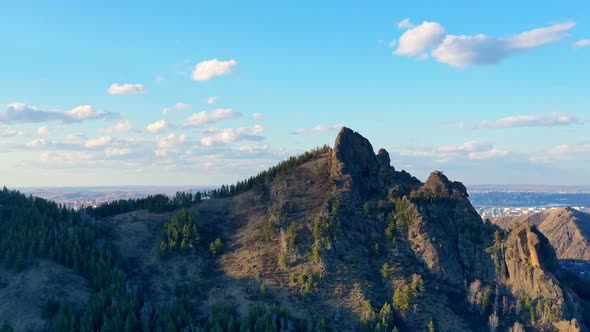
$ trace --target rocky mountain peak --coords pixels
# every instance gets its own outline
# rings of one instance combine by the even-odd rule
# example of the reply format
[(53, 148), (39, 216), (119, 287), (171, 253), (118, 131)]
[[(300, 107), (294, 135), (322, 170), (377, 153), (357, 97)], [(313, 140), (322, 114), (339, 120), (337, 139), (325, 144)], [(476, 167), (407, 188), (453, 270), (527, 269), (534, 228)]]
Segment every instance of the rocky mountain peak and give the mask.
[(382, 148), (381, 147), (378, 152), (376, 157), (378, 162), (381, 169), (386, 169), (390, 167), (391, 167), (391, 160), (388, 151)]
[(348, 128), (343, 127), (337, 136), (332, 154), (331, 167), (331, 175), (334, 179), (338, 179), (347, 186), (363, 195), (368, 193), (375, 189), (377, 185), (377, 178), (380, 166), (371, 143), (364, 137), (358, 133)]
[(431, 191), (435, 194), (446, 197), (452, 197), (461, 198), (468, 197), (467, 191), (465, 186), (460, 182), (455, 181), (453, 182), (448, 179), (441, 171), (433, 171), (430, 175), (423, 187), (423, 188)]

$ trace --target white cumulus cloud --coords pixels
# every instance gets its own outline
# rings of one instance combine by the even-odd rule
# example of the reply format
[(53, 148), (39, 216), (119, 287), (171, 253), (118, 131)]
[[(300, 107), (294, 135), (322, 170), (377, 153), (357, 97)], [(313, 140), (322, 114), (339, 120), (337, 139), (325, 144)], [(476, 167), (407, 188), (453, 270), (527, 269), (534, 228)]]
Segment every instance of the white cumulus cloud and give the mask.
[(159, 157), (163, 157), (168, 156), (172, 152), (177, 152), (180, 147), (184, 145), (187, 141), (187, 135), (180, 135), (178, 136), (174, 134), (170, 134), (166, 136), (157, 137), (156, 141), (157, 145), (157, 149), (154, 151), (155, 155)]
[(547, 44), (554, 43), (569, 37), (568, 31), (577, 24), (572, 21), (568, 21), (519, 33), (507, 38), (492, 37), (484, 34), (470, 35), (460, 35), (446, 34), (443, 26), (436, 22), (425, 22), (404, 32), (399, 39), (397, 48), (393, 54), (415, 57), (422, 59), (431, 55), (437, 61), (455, 67), (464, 67), (476, 65), (489, 65), (496, 64), (508, 57), (526, 50), (533, 49)]
[(445, 35), (445, 30), (443, 26), (436, 22), (425, 22), (404, 32), (397, 43), (398, 47), (393, 53), (397, 55), (418, 56), (424, 54), (425, 50), (432, 48), (439, 44), (443, 39)]
[(81, 105), (64, 113), (73, 121), (79, 122), (84, 120), (100, 118), (104, 115), (104, 112), (99, 111), (90, 105)]
[(207, 81), (217, 76), (225, 75), (231, 73), (233, 69), (237, 64), (237, 60), (221, 61), (217, 59), (213, 59), (211, 60), (203, 61), (197, 64), (194, 69), (192, 73), (192, 79), (196, 81)]
[(146, 127), (146, 130), (151, 133), (159, 133), (161, 132), (169, 129), (171, 125), (167, 121), (163, 120), (159, 120), (155, 122), (150, 124)]

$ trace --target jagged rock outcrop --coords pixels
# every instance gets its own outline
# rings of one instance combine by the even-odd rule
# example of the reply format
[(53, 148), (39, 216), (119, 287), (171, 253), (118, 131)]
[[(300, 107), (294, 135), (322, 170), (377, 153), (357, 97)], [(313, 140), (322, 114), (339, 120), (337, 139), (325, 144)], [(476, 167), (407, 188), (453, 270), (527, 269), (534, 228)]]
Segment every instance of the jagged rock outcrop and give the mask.
[[(394, 211), (397, 232), (404, 232), (398, 238), (401, 244), (390, 264), (397, 264), (413, 271), (422, 271), (444, 285), (451, 285), (454, 292), (461, 292), (465, 284), (478, 280), (492, 287), (505, 289), (515, 302), (523, 294), (528, 294), (536, 301), (550, 301), (551, 309), (562, 326), (577, 326), (581, 318), (581, 310), (577, 304), (579, 300), (569, 286), (560, 281), (561, 270), (547, 241), (535, 228), (527, 228), (510, 232), (505, 242), (494, 244), (494, 233), (499, 229), (489, 223), (484, 223), (469, 201), (466, 188), (462, 183), (451, 181), (440, 171), (433, 172), (424, 184), (404, 171), (397, 172), (390, 164), (391, 160), (388, 152), (381, 148), (375, 156), (372, 145), (361, 135), (344, 127), (339, 134), (329, 161), (331, 177), (337, 186), (330, 201), (341, 200), (342, 205), (347, 207), (348, 213), (338, 215), (340, 233), (333, 244), (336, 256), (343, 259), (325, 258), (328, 274), (341, 270), (343, 266), (362, 266), (370, 270), (371, 263), (351, 254), (357, 250), (357, 241), (364, 242), (374, 237), (376, 233), (384, 233), (385, 224), (370, 219), (386, 220), (387, 213)], [(378, 210), (381, 205), (385, 213), (372, 212), (371, 206)], [(359, 211), (368, 207), (364, 214)]]
[(581, 300), (569, 286), (560, 281), (560, 277), (563, 273), (557, 262), (555, 252), (546, 237), (533, 225), (525, 223), (512, 228), (507, 237), (501, 244), (495, 244), (492, 251), (498, 253), (500, 258), (497, 262), (497, 273), (499, 281), (507, 285), (515, 297), (526, 295), (533, 300), (540, 300), (549, 301), (552, 314), (555, 320), (553, 325), (560, 331), (583, 331), (587, 330), (577, 322), (582, 316)]
[(391, 164), (391, 160), (388, 151), (382, 148), (378, 150), (378, 152), (376, 157), (380, 168), (380, 170), (386, 169), (390, 169), (395, 170)]
[(331, 177), (341, 182), (344, 187), (358, 193), (362, 196), (367, 196), (378, 190), (378, 174), (380, 166), (371, 144), (369, 141), (358, 133), (348, 128), (343, 127), (337, 137), (333, 149), (331, 161)]
[(519, 224), (528, 223), (538, 227), (554, 248), (559, 259), (590, 260), (590, 214), (584, 213), (568, 207), (552, 209), (548, 211), (514, 217), (504, 217), (496, 218), (493, 222), (503, 228), (518, 227)]
[(395, 195), (401, 197), (422, 184), (419, 180), (404, 171), (398, 172), (390, 165), (391, 161), (389, 154), (385, 149), (380, 149), (376, 155), (370, 142), (360, 134), (344, 126), (337, 136), (330, 161), (330, 175), (341, 189), (347, 190), (358, 195), (362, 200), (376, 194), (386, 194), (389, 189)]
[(490, 256), (484, 252), (491, 244), (491, 236), (493, 229), (489, 226), (482, 223), (481, 219), (468, 200), (465, 186), (458, 182), (452, 182), (441, 172), (436, 171), (431, 174), (425, 184), (411, 194), (421, 217), (414, 220), (410, 228), (409, 237), (415, 253), (435, 272), (442, 278), (455, 285), (461, 284), (466, 280), (478, 279), (488, 282), (494, 281), (494, 265)]
[(431, 192), (438, 197), (443, 197), (459, 199), (463, 199), (468, 197), (467, 190), (465, 186), (460, 182), (451, 182), (442, 172), (438, 171), (433, 171), (422, 188), (423, 191), (427, 190)]
[(500, 274), (501, 279), (505, 280), (515, 293), (524, 292), (534, 298), (547, 297), (555, 300), (562, 305), (564, 296), (556, 277), (549, 272), (558, 268), (557, 262), (555, 254), (546, 238), (533, 226), (524, 224), (512, 231), (502, 245), (503, 256), (506, 267), (506, 274)]

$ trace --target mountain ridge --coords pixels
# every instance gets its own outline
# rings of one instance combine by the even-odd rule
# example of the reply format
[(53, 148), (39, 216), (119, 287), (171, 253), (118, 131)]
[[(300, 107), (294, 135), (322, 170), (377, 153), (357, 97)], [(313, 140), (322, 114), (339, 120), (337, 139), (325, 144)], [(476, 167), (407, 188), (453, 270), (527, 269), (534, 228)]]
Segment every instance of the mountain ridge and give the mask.
[[(432, 325), (439, 331), (488, 331), (491, 327), (507, 329), (519, 322), (535, 330), (558, 330), (562, 326), (586, 332), (586, 298), (574, 291), (574, 281), (555, 262), (555, 253), (543, 235), (534, 226), (526, 225), (513, 231), (502, 232), (498, 227), (483, 222), (471, 204), (464, 184), (450, 180), (440, 171), (433, 172), (424, 183), (408, 173), (394, 169), (386, 149), (375, 150), (367, 139), (350, 129), (342, 128), (332, 149), (319, 149), (300, 158), (292, 159), (258, 176), (214, 192), (214, 198), (191, 202), (186, 211), (154, 212), (143, 210), (110, 215), (94, 221), (125, 262), (125, 278), (130, 285), (141, 285), (142, 303), (134, 311), (142, 321), (147, 306), (163, 305), (181, 294), (187, 296), (186, 308), (195, 319), (189, 324), (204, 324), (213, 319), (210, 312), (223, 302), (227, 319), (246, 319), (257, 304), (271, 307), (276, 304), (313, 323), (313, 330), (373, 331), (422, 331)], [(190, 216), (199, 232), (198, 244), (181, 246), (175, 239), (179, 232), (169, 224), (180, 215)], [(6, 228), (15, 221), (0, 224)], [(148, 320), (149, 329), (156, 324)]]

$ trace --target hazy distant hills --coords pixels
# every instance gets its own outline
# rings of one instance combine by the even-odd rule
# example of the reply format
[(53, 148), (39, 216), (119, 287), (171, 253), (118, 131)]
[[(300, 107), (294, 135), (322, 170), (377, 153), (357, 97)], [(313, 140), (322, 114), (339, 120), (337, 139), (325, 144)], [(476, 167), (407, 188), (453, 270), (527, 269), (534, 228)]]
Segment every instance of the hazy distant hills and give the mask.
[(559, 259), (590, 260), (590, 214), (581, 212), (570, 208), (557, 208), (548, 211), (515, 217), (499, 217), (492, 222), (503, 228), (508, 228), (515, 224), (522, 223), (530, 223), (536, 226), (548, 239), (554, 248)]
[(196, 192), (216, 188), (211, 186), (118, 186), (84, 187), (80, 187), (25, 187), (17, 188), (24, 193), (58, 202), (79, 200), (88, 201), (93, 200), (101, 202), (132, 198), (140, 198), (155, 194), (164, 194), (172, 197), (177, 191)]
[(553, 193), (570, 194), (583, 193), (590, 194), (590, 185), (567, 186), (549, 185), (514, 184), (489, 184), (487, 185), (469, 185), (468, 188), (471, 193), (504, 192), (517, 192), (540, 193)]

